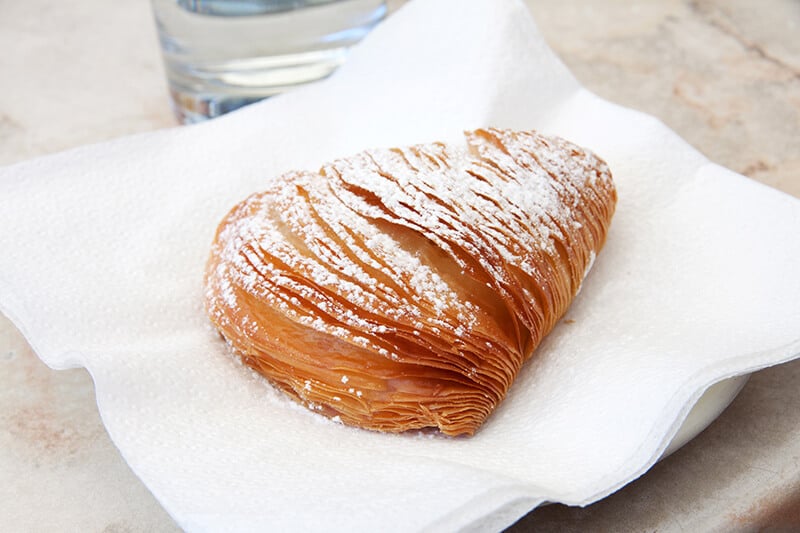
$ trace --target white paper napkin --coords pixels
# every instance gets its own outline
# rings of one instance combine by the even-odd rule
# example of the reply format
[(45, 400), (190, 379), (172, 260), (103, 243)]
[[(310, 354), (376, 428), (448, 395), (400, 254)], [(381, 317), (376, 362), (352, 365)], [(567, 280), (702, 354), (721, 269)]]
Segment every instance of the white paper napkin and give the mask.
[[(193, 531), (304, 530), (406, 531), (502, 528), (544, 500), (586, 505), (644, 473), (663, 450), (702, 391), (715, 381), (795, 358), (800, 352), (800, 202), (708, 162), (656, 119), (608, 103), (583, 90), (542, 41), (524, 7), (514, 0), (428, 0), (410, 3), (369, 36), (333, 78), (201, 125), (156, 132), (80, 149), (0, 169), (0, 305), (46, 363), (55, 368), (85, 365), (94, 377), (102, 420), (125, 459), (180, 525)], [(231, 206), (284, 170), (316, 167), (324, 161), (368, 148), (459, 138), (462, 130), (482, 126), (538, 130), (561, 135), (594, 150), (608, 161), (618, 184), (619, 205), (606, 246), (569, 313), (522, 371), (506, 400), (474, 438), (379, 434), (343, 427), (295, 406), (229, 356), (202, 312), (202, 271), (216, 224)]]

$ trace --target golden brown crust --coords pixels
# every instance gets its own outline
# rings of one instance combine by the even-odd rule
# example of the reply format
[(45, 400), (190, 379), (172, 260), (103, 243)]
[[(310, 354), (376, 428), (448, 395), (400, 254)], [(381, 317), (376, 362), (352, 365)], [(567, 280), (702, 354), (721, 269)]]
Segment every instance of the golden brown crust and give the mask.
[(206, 271), (206, 304), (210, 319), (244, 361), (300, 403), (349, 425), (394, 432), (435, 426), (448, 435), (473, 434), (503, 398), (523, 363), (567, 309), (604, 242), (617, 197), (607, 165), (595, 155), (564, 140), (528, 132), (487, 129), (465, 133), (466, 147), (435, 143), (399, 149), (372, 150), (325, 165), (319, 172), (292, 172), (279, 177), (269, 190), (255, 194), (236, 206), (220, 224)]

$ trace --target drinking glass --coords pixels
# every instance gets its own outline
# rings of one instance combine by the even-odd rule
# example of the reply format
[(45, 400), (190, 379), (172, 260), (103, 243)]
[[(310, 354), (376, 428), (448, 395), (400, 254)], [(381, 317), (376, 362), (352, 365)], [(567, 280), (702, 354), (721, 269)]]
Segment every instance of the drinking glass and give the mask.
[(387, 13), (385, 0), (152, 0), (173, 108), (178, 118), (184, 123), (191, 123), (220, 115), (245, 105), (329, 75), (344, 62), (349, 48), (363, 38)]

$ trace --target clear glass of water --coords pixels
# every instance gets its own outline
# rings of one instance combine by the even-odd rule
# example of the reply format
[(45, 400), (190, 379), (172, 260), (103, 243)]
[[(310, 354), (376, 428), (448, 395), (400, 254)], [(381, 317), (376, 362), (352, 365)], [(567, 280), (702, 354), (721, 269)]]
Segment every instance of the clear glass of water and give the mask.
[(173, 106), (176, 114), (183, 123), (192, 123), (216, 116), (300, 85), (326, 77), (344, 62), (348, 48), (362, 39), (387, 13), (385, 0), (152, 0)]

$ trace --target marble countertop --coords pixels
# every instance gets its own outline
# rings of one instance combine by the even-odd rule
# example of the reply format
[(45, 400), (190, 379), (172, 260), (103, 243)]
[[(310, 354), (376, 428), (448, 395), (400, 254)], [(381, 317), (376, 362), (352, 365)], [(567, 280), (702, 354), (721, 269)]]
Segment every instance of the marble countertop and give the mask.
[[(800, 39), (800, 4), (792, 0), (753, 2), (746, 0), (666, 0), (658, 2), (531, 0), (527, 1), (548, 42), (585, 85), (604, 98), (657, 116), (713, 161), (800, 198)], [(146, 0), (124, 2), (31, 0), (0, 3), (0, 98), (0, 166), (123, 135), (177, 125), (170, 110), (149, 4)], [(513, 527), (513, 531), (616, 531), (751, 530), (767, 527), (800, 529), (800, 361), (757, 372), (722, 416), (697, 438), (619, 492), (584, 509), (553, 505), (535, 510)], [(44, 365), (8, 320), (0, 314), (0, 477), (0, 522), (7, 531), (170, 531), (178, 528), (123, 461), (105, 431), (97, 411), (91, 378), (85, 370), (52, 371)]]

